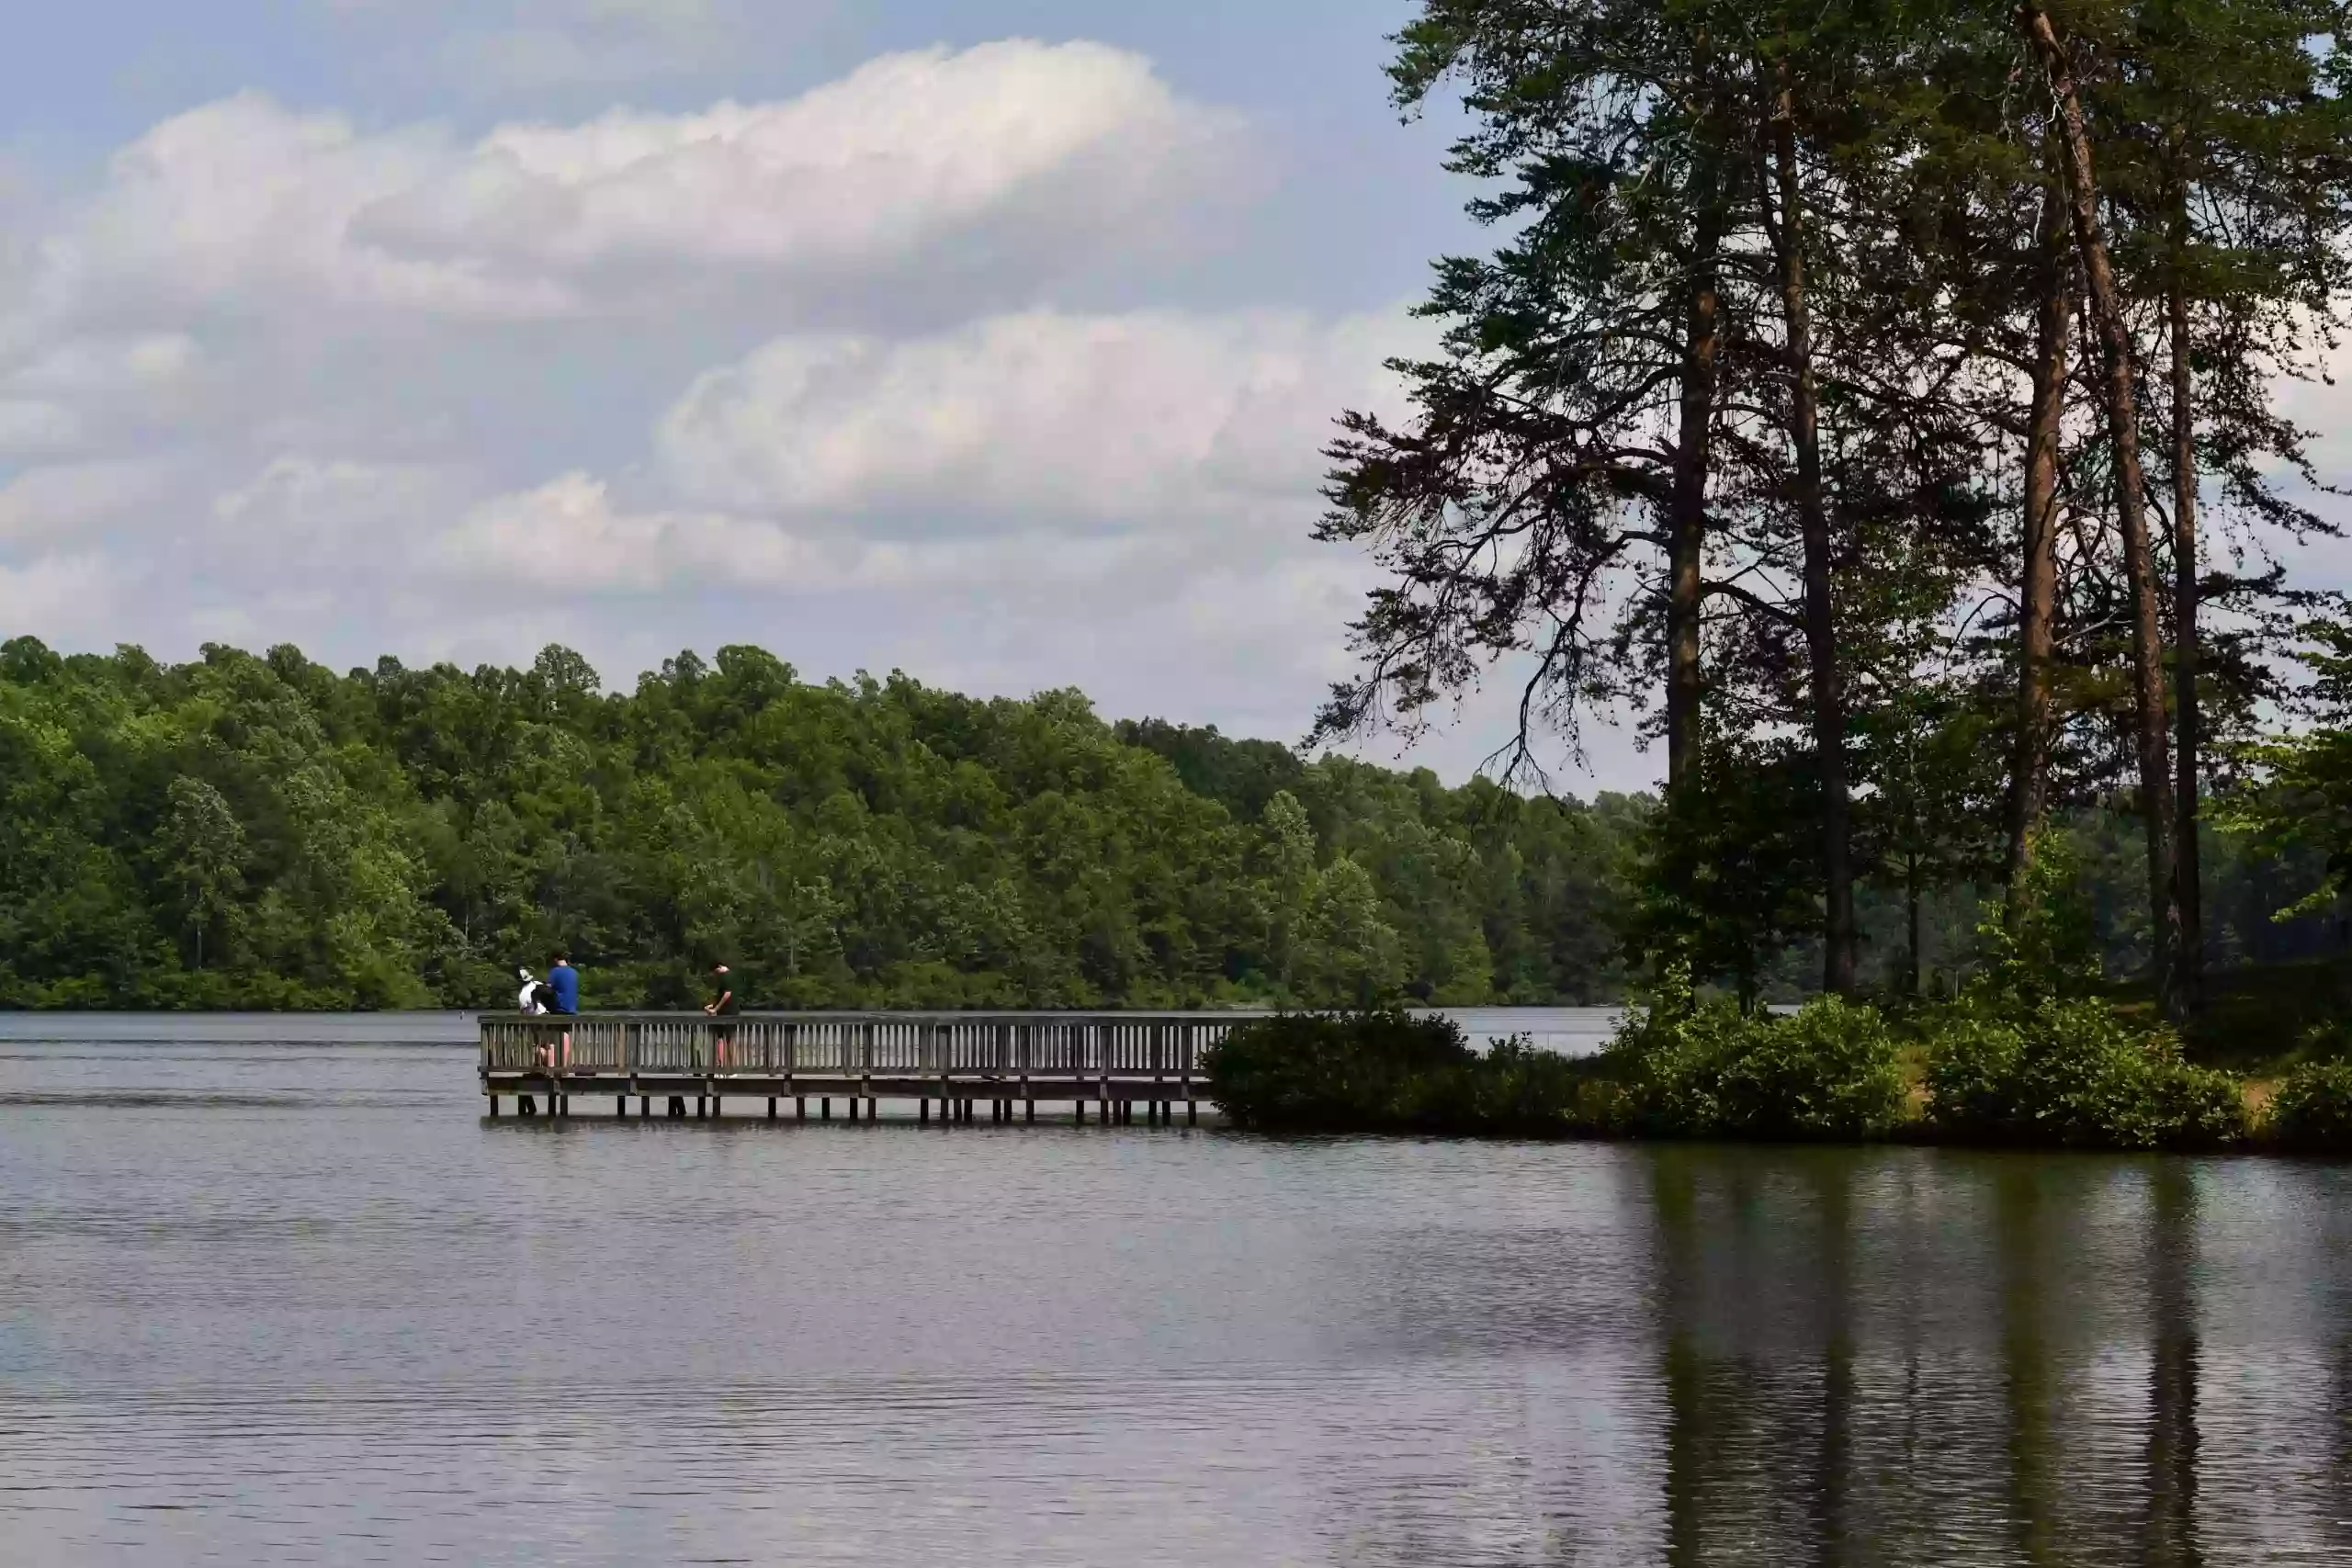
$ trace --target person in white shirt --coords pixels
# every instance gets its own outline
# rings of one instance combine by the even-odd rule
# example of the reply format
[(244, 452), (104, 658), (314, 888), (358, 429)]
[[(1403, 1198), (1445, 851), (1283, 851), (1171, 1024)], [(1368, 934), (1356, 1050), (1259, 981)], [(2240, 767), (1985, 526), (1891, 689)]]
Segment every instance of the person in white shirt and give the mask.
[[(544, 1016), (548, 1010), (543, 999), (545, 985), (535, 977), (526, 966), (517, 969), (522, 983), (517, 998), (517, 1007), (525, 1017)], [(535, 1062), (543, 1070), (551, 1064), (551, 1053), (547, 1043), (542, 1043), (535, 1047)]]

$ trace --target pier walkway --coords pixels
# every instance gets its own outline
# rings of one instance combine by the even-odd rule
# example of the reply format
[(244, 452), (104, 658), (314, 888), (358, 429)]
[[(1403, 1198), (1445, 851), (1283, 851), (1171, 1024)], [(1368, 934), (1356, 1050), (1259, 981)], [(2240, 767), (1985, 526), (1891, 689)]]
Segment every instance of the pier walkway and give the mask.
[(775, 1120), (788, 1100), (792, 1116), (806, 1121), (814, 1100), (820, 1119), (831, 1119), (837, 1099), (850, 1120), (875, 1118), (882, 1100), (915, 1102), (917, 1121), (974, 1122), (986, 1105), (990, 1121), (1036, 1121), (1041, 1101), (1053, 1115), (1066, 1103), (1073, 1119), (1132, 1123), (1140, 1105), (1147, 1122), (1170, 1124), (1181, 1107), (1187, 1124), (1196, 1124), (1204, 1086), (1200, 1054), (1239, 1021), (1170, 1014), (967, 1014), (852, 1013), (747, 1014), (729, 1020), (693, 1015), (597, 1013), (571, 1018), (483, 1015), (481, 1021), (480, 1080), (493, 1119), (507, 1098), (520, 1115), (570, 1115), (611, 1097), (616, 1116), (722, 1116), (731, 1098)]

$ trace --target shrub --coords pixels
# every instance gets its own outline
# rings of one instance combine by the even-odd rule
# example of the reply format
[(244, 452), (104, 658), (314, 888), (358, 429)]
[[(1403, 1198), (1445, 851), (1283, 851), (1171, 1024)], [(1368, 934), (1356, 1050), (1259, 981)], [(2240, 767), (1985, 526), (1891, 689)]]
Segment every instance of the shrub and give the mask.
[(1721, 1001), (1687, 1006), (1679, 1015), (1665, 1011), (1674, 981), (1664, 997), (1622, 1028), (1612, 1051), (1630, 1084), (1634, 1124), (1657, 1135), (1770, 1139), (1860, 1139), (1884, 1134), (1902, 1113), (1905, 1088), (1895, 1041), (1877, 1010), (1831, 998), (1815, 998), (1793, 1016), (1747, 1015)]
[(2308, 1153), (2352, 1153), (2352, 1063), (2328, 1062), (2300, 1066), (2281, 1084), (2270, 1102), (2268, 1130), (2272, 1138), (2283, 1148)]
[(2134, 1029), (2102, 1002), (2052, 998), (2007, 1003), (1981, 997), (1928, 1022), (1928, 1123), (1944, 1134), (1970, 1141), (2120, 1149), (2215, 1147), (2235, 1141), (2246, 1132), (2243, 1101), (2234, 1079), (2183, 1062), (2176, 1035)]
[(1738, 1049), (1720, 1061), (1716, 1089), (1721, 1131), (1736, 1136), (1810, 1139), (1854, 1139), (1883, 1134), (1901, 1115), (1905, 1089), (1896, 1043), (1878, 1010), (1825, 996), (1809, 1002), (1793, 1016), (1756, 1021), (1737, 1037)]
[(1476, 1057), (1458, 1025), (1442, 1017), (1418, 1017), (1390, 1009), (1347, 1015), (1285, 1014), (1239, 1024), (1206, 1050), (1203, 1058), (1211, 1097), (1237, 1124), (1268, 1128), (1346, 1130), (1416, 1126), (1457, 1088), (1462, 1070)]
[(1537, 1049), (1522, 1039), (1498, 1042), (1485, 1056), (1474, 1051), (1452, 1021), (1390, 1010), (1339, 1015), (1290, 1014), (1245, 1023), (1233, 1029), (1204, 1055), (1211, 1097), (1238, 1125), (1268, 1131), (1415, 1132), (1476, 1135), (1551, 1136), (1607, 1132), (1618, 1124), (1621, 1090), (1595, 1074), (1594, 1065)]
[(2025, 1046), (2023, 1032), (2012, 1019), (1981, 1007), (1961, 1006), (1929, 1017), (1924, 1029), (1928, 1042), (1923, 1082), (1928, 1092), (1927, 1122), (1933, 1129), (1963, 1136), (2004, 1142), (2027, 1141), (2018, 1097)]
[(1621, 1132), (1625, 1124), (1624, 1088), (1597, 1070), (1600, 1065), (1589, 1059), (1574, 1059), (1534, 1046), (1522, 1037), (1496, 1042), (1483, 1057), (1475, 1058), (1464, 1075), (1467, 1087), (1467, 1129), (1483, 1133), (1523, 1136), (1601, 1135)]

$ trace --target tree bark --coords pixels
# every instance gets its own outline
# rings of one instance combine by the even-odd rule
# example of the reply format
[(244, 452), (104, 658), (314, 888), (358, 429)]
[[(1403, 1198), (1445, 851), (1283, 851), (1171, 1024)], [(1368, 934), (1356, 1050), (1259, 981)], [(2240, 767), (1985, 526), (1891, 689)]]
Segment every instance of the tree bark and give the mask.
[(1669, 534), (1668, 741), (1669, 798), (1679, 796), (1695, 779), (1701, 742), (1702, 572), (1705, 535), (1705, 509), (1721, 324), (1716, 252), (1720, 243), (1720, 217), (1711, 204), (1702, 210), (1695, 232), (1679, 410)]
[(2199, 582), (2197, 524), (2198, 494), (2194, 390), (2185, 267), (2188, 233), (2186, 170), (2175, 193), (2171, 241), (2173, 257), (2167, 301), (2174, 478), (2175, 762), (2176, 872), (2180, 912), (2179, 988), (2182, 1009), (2192, 1013), (2202, 1010), (2204, 987), (2200, 867), (2199, 852), (2200, 711), (2198, 693)]
[(2174, 818), (2158, 593), (2152, 557), (2133, 380), (2132, 349), (2098, 211), (2098, 193), (2087, 133), (2066, 51), (2039, 4), (2029, 4), (2018, 12), (2025, 30), (2044, 62), (2057, 108), (2073, 226), (2102, 348), (2104, 401), (2116, 467), (2117, 501), (2132, 605), (2132, 660), (2136, 705), (2135, 746), (2146, 835), (2152, 922), (2152, 964), (2159, 1012), (2170, 1020), (2181, 1015), (2177, 967), (2182, 948), (2180, 904), (2175, 862)]
[(1905, 887), (1907, 934), (1907, 990), (1914, 998), (1923, 996), (1923, 946), (1921, 923), (1922, 879), (1918, 857), (1915, 853), (1906, 857)]
[(2066, 245), (2067, 205), (2060, 186), (2045, 186), (2040, 227), (2041, 266), (2031, 399), (2026, 439), (2019, 590), (2019, 660), (2016, 744), (2010, 789), (2005, 914), (2012, 931), (2021, 919), (2033, 841), (2044, 813), (2051, 737), (2051, 679), (2056, 590), (2055, 550), (2060, 439), (2065, 396), (2073, 295)]
[(1793, 98), (1786, 60), (1776, 62), (1776, 89), (1771, 123), (1779, 210), (1778, 246), (1790, 380), (1790, 432), (1796, 457), (1796, 496), (1803, 545), (1803, 619), (1808, 655), (1814, 739), (1822, 792), (1822, 864), (1825, 892), (1824, 990), (1848, 996), (1855, 987), (1857, 962), (1846, 744), (1847, 718), (1832, 592), (1832, 548), (1824, 494), (1804, 243), (1804, 208), (1795, 142)]

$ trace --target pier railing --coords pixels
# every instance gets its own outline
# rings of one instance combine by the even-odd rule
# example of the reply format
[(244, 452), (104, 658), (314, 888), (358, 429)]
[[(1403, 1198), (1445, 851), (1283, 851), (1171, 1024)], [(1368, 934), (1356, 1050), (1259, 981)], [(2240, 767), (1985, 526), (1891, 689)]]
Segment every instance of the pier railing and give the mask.
[(1136, 1014), (995, 1016), (880, 1014), (744, 1015), (730, 1020), (660, 1014), (594, 1014), (568, 1018), (483, 1017), (481, 1021), (481, 1064), (482, 1074), (537, 1074), (555, 1066), (568, 1075), (752, 1077), (1064, 1077), (1191, 1076), (1199, 1072), (1201, 1053), (1241, 1021)]

